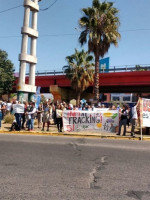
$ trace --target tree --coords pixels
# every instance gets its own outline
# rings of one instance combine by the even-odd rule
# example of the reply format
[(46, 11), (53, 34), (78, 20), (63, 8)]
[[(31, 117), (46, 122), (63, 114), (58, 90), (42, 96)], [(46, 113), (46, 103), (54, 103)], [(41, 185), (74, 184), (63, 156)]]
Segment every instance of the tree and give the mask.
[(147, 71), (147, 70), (146, 66), (145, 68), (139, 65), (136, 65), (135, 67), (136, 71)]
[(94, 64), (92, 63), (93, 57), (83, 50), (80, 52), (76, 49), (75, 48), (75, 53), (70, 56), (67, 56), (66, 59), (68, 63), (68, 66), (64, 66), (63, 69), (67, 76), (70, 81), (71, 79), (71, 84), (72, 88), (76, 91), (77, 95), (77, 105), (79, 104), (81, 95), (90, 84), (93, 83), (94, 69)]
[(84, 8), (82, 10), (84, 14), (84, 16), (80, 18), (79, 22), (80, 28), (82, 31), (79, 38), (79, 41), (82, 45), (88, 41), (88, 50), (89, 52), (93, 52), (95, 57), (95, 66), (94, 87), (94, 92), (95, 100), (99, 100), (99, 58), (104, 56), (108, 51), (110, 47), (111, 44), (117, 46), (118, 42), (117, 41), (120, 37), (120, 35), (118, 31), (118, 28), (120, 24), (119, 19), (117, 15), (118, 14), (118, 10), (117, 9), (113, 7), (113, 3), (111, 2), (99, 2), (99, 0), (93, 0), (93, 2), (92, 7)]
[(1, 96), (3, 94), (8, 94), (12, 89), (12, 87), (14, 83), (15, 78), (14, 75), (14, 66), (12, 62), (8, 59), (8, 55), (6, 51), (0, 50), (0, 92)]

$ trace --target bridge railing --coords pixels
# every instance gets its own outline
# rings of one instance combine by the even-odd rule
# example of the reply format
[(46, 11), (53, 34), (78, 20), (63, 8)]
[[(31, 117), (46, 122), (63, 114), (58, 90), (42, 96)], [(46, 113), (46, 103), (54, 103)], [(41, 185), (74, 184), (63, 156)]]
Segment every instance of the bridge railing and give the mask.
[[(100, 73), (107, 73), (112, 72), (110, 73), (115, 72), (113, 73), (118, 72), (125, 72), (140, 71), (149, 71), (150, 69), (150, 65), (148, 66), (135, 66), (137, 67), (133, 66), (117, 67), (116, 66), (112, 67), (110, 67), (110, 68), (106, 70), (104, 69), (100, 69)], [(36, 76), (40, 76), (45, 75), (43, 76), (54, 75), (52, 76), (57, 75), (65, 75), (65, 72), (62, 70), (63, 71), (59, 70), (61, 71), (51, 70), (53, 71), (45, 70), (38, 70), (40, 71), (36, 71)], [(29, 72), (27, 72), (26, 74), (28, 77), (29, 73)]]

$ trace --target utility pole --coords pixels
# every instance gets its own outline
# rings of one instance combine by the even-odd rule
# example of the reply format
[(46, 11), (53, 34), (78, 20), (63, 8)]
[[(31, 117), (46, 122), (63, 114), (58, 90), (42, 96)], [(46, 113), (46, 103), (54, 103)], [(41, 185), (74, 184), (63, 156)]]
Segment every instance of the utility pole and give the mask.
[[(37, 25), (37, 19), (39, 8), (38, 2), (42, 0), (24, 0), (24, 17), (23, 26), (21, 30), (22, 36), (21, 54), (19, 56), (20, 65), (19, 72), (19, 79), (17, 88), (18, 100), (21, 101), (24, 97), (24, 93), (28, 93), (28, 99), (29, 101), (33, 100), (33, 97), (36, 92), (35, 79), (35, 68), (37, 63), (36, 50), (36, 45), (38, 36)], [(29, 83), (26, 83), (25, 80), (26, 68), (28, 64), (29, 66)], [(29, 38), (30, 40), (30, 45), (29, 42)], [(29, 46), (30, 48), (27, 47)]]

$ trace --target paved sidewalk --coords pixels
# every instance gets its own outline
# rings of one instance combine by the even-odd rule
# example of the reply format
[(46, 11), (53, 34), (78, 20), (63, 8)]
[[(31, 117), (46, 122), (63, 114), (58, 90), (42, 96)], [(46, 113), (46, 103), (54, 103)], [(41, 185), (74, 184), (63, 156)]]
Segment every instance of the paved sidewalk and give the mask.
[[(100, 132), (86, 132), (88, 131), (80, 132), (70, 132), (72, 133), (64, 132), (58, 132), (56, 125), (50, 125), (49, 131), (46, 131), (47, 127), (45, 127), (45, 131), (42, 131), (42, 128), (38, 128), (36, 124), (34, 127), (35, 127), (33, 131), (24, 130), (18, 131), (10, 131), (11, 124), (4, 124), (2, 120), (2, 126), (0, 130), (0, 133), (13, 134), (19, 134), (36, 135), (48, 135), (61, 136), (65, 136), (82, 137), (94, 137), (101, 138), (116, 139), (133, 140), (141, 140), (140, 130), (138, 129), (136, 129), (136, 132), (135, 137), (131, 137), (131, 133), (130, 132), (131, 128), (129, 127), (127, 127), (127, 132), (126, 136), (117, 136), (116, 133)], [(143, 140), (150, 140), (150, 135), (145, 135), (145, 130), (143, 130)], [(122, 129), (123, 131), (123, 128)]]

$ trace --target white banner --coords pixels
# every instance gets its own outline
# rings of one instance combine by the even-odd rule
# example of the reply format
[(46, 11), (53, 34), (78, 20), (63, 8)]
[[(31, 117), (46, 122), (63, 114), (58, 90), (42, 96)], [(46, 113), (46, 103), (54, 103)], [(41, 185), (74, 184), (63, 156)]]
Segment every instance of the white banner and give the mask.
[(142, 98), (142, 109), (143, 123), (142, 122), (143, 127), (150, 127), (150, 99), (148, 99)]
[(103, 111), (105, 110), (94, 112), (96, 111), (80, 111), (66, 110), (64, 111), (63, 112), (63, 121), (64, 131), (70, 132), (91, 131), (96, 131), (113, 132), (117, 132), (117, 129), (119, 125), (119, 115), (118, 110), (111, 110)]
[(14, 113), (24, 113), (24, 104), (13, 104), (13, 109)]

